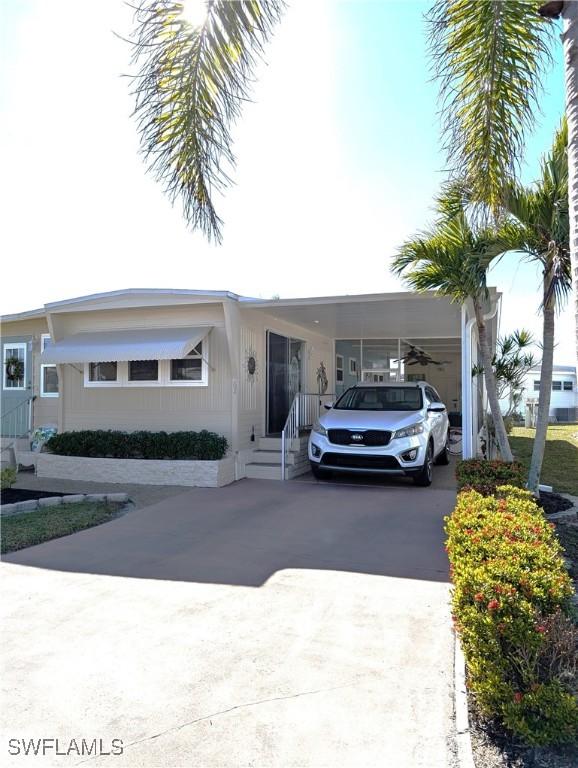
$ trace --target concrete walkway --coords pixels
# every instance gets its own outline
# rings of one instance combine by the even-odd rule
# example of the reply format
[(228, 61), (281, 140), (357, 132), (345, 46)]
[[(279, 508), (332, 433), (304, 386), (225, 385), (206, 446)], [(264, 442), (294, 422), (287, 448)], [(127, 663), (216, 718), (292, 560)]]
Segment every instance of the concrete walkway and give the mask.
[(57, 738), (67, 747), (71, 739), (122, 739), (123, 755), (91, 758), (88, 763), (121, 766), (220, 766), (442, 768), (453, 765), (452, 639), (448, 602), (447, 563), (443, 549), (442, 519), (452, 508), (451, 470), (439, 468), (433, 488), (421, 490), (403, 482), (371, 484), (243, 481), (222, 489), (191, 489), (102, 526), (7, 556), (2, 566), (3, 661), (3, 765), (74, 765), (83, 757), (8, 757), (8, 738)]

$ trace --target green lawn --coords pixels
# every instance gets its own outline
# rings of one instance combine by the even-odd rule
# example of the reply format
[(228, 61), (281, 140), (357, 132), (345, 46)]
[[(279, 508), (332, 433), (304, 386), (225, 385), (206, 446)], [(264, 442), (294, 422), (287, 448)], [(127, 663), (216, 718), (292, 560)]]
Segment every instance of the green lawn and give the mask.
[[(541, 483), (553, 486), (554, 491), (568, 493), (578, 496), (578, 423), (567, 425), (549, 425), (544, 459), (541, 476)], [(535, 430), (521, 427), (515, 427), (510, 436), (510, 444), (516, 459), (529, 468), (534, 438)]]
[(17, 514), (12, 516), (2, 517), (1, 524), (1, 552), (5, 553), (21, 549), (101, 524), (117, 516), (122, 505), (99, 502), (83, 502), (75, 504), (56, 506), (41, 510)]

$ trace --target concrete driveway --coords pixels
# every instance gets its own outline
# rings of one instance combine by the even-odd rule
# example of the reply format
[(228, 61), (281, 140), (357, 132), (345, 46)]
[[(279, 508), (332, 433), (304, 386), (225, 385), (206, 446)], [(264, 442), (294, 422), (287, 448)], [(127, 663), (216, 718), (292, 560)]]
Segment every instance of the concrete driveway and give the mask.
[[(81, 762), (120, 766), (257, 766), (440, 768), (453, 765), (453, 646), (448, 603), (447, 563), (443, 547), (442, 519), (454, 502), (450, 469), (439, 468), (433, 488), (421, 490), (403, 482), (371, 484), (243, 481), (222, 489), (192, 489), (93, 529), (6, 556), (2, 567), (3, 661), (3, 733), (0, 757), (3, 765), (75, 765)], [(51, 748), (44, 757), (9, 756), (8, 739), (59, 738), (59, 751), (69, 750), (71, 741), (102, 739), (102, 750), (109, 751), (112, 739), (123, 740), (122, 756), (56, 756)]]

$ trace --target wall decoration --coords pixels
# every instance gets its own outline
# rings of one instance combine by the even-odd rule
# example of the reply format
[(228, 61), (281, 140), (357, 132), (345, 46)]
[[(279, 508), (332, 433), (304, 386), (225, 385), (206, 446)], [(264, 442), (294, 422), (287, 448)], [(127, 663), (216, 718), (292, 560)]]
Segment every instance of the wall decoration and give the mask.
[(251, 348), (246, 351), (245, 362), (245, 366), (247, 375), (247, 379), (251, 382), (255, 381), (258, 373), (258, 365), (257, 361), (256, 352)]
[(328, 384), (328, 379), (326, 369), (323, 361), (321, 361), (316, 373), (317, 382), (319, 394), (324, 394), (327, 392)]

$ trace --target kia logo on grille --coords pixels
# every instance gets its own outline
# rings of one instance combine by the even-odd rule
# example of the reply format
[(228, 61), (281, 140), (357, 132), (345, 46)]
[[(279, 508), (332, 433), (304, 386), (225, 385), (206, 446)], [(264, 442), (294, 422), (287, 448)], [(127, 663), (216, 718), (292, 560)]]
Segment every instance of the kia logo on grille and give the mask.
[(355, 433), (351, 435), (351, 439), (355, 441), (362, 441), (363, 439), (363, 435)]

